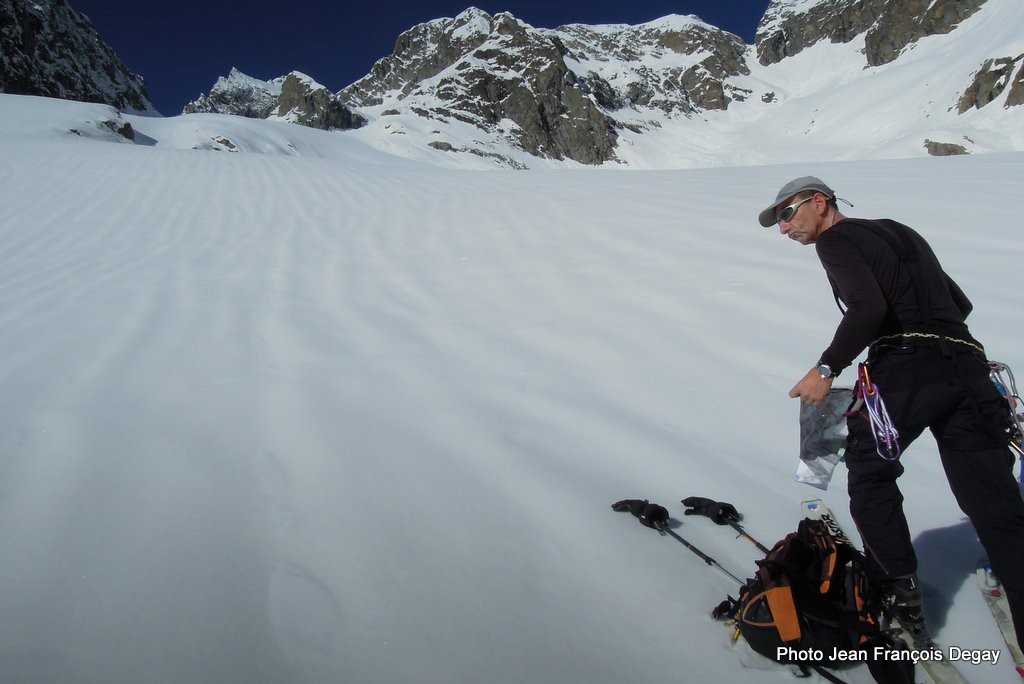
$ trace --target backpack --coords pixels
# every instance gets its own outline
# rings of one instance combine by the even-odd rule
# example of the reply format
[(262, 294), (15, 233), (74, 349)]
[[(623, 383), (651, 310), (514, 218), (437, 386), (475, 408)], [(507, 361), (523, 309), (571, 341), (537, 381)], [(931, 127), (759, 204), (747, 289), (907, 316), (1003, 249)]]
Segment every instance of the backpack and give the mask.
[[(866, 573), (866, 558), (844, 537), (836, 536), (822, 520), (802, 519), (797, 529), (776, 544), (758, 564), (757, 573), (743, 585), (736, 599), (729, 597), (712, 612), (716, 618), (733, 620), (735, 624), (734, 638), (743, 637), (754, 651), (774, 661), (799, 665), (803, 669), (835, 668), (851, 664), (849, 658), (833, 657), (837, 652), (849, 654), (864, 653), (873, 654), (875, 644), (895, 649), (902, 645), (890, 643), (879, 625), (879, 609)], [(874, 664), (869, 660), (868, 664), (877, 682), (913, 682), (913, 663), (903, 663), (911, 669), (881, 661)]]

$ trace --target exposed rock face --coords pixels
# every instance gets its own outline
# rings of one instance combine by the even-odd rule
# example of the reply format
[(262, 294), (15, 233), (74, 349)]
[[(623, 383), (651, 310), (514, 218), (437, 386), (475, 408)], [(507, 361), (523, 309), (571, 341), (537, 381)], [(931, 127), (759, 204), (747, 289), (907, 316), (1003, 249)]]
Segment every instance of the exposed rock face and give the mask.
[(557, 31), (557, 36), (586, 71), (584, 78), (601, 107), (614, 110), (629, 106), (654, 108), (666, 112), (692, 113), (703, 110), (725, 110), (733, 98), (744, 100), (748, 92), (737, 89), (727, 82), (730, 77), (750, 73), (745, 61), (747, 46), (738, 36), (709, 26), (689, 17), (667, 17), (660, 20), (637, 26), (597, 27), (582, 25), (562, 26)]
[(1024, 54), (1014, 57), (994, 58), (986, 61), (977, 72), (972, 83), (958, 102), (958, 112), (962, 114), (973, 108), (980, 109), (999, 97), (1009, 85), (1010, 89), (1004, 107), (1008, 107), (1024, 104)]
[(217, 113), (264, 119), (274, 117), (322, 130), (357, 128), (365, 123), (364, 119), (342, 104), (340, 100), (325, 87), (298, 71), (266, 82), (249, 76), (233, 68), (228, 76), (219, 78), (211, 91), (185, 106), (184, 113)]
[(63, 0), (0, 0), (0, 92), (51, 97), (107, 104), (122, 110), (144, 111), (153, 109), (141, 77), (130, 72), (114, 52), (102, 39), (86, 16), (74, 10)]
[(393, 55), (378, 61), (368, 75), (340, 93), (345, 101), (360, 107), (386, 106), (400, 111), (404, 108), (426, 118), (455, 119), (493, 132), (506, 120), (513, 124), (508, 134), (520, 148), (535, 155), (595, 164), (613, 158), (616, 138), (614, 124), (587, 94), (588, 87), (566, 64), (566, 49), (556, 37), (525, 25), (508, 14), (491, 15), (472, 8), (453, 19), (444, 19), (418, 25), (398, 38)]
[(772, 0), (756, 34), (756, 45), (759, 62), (764, 65), (774, 64), (825, 39), (835, 43), (845, 43), (866, 32), (865, 53), (867, 66), (876, 66), (893, 61), (908, 46), (925, 36), (947, 33), (985, 4), (986, 0), (848, 0), (821, 0), (812, 6), (796, 5), (789, 0)]
[(230, 114), (252, 118), (266, 118), (276, 112), (281, 92), (281, 83), (284, 77), (270, 81), (264, 81), (247, 76), (233, 67), (228, 76), (219, 78), (209, 93), (201, 95), (198, 99), (184, 106), (183, 113), (209, 113)]
[(693, 17), (671, 17), (637, 26), (599, 26), (571, 25), (552, 30), (534, 28), (505, 13), (493, 16), (473, 7), (453, 19), (442, 19), (418, 25), (398, 38), (394, 53), (378, 62), (367, 76), (341, 92), (342, 98), (356, 108), (386, 107), (389, 112), (408, 110), (429, 118), (454, 119), (494, 131), (503, 120), (514, 124), (507, 135), (518, 146), (534, 155), (594, 164), (614, 159), (618, 128), (638, 126), (633, 115), (620, 120), (617, 111), (651, 111), (653, 116), (726, 109), (734, 99), (744, 99), (750, 92), (727, 83), (730, 76), (750, 73), (745, 62), (746, 45), (739, 37), (706, 24)]
[(969, 152), (964, 145), (956, 143), (940, 142), (925, 139), (924, 144), (930, 156), (946, 156), (965, 155)]
[(441, 19), (418, 25), (397, 37), (393, 53), (374, 64), (369, 74), (342, 91), (343, 97), (359, 106), (365, 107), (383, 104), (386, 98), (406, 95), (421, 82), (434, 77), (455, 64), (462, 56), (470, 53), (486, 41), (490, 30), (490, 16), (473, 8), (452, 19)]
[(327, 88), (296, 72), (292, 72), (282, 80), (277, 105), (277, 116), (310, 127), (324, 130), (357, 128), (365, 124), (365, 120), (343, 105)]
[(902, 0), (898, 2), (886, 2), (874, 0), (875, 11), (879, 13), (879, 22), (867, 33), (865, 52), (869, 66), (875, 66), (891, 62), (898, 57), (907, 46), (926, 36), (946, 34), (953, 30), (959, 23), (976, 12), (988, 0)]
[(1024, 104), (1024, 55), (1020, 55), (1015, 61), (1020, 64), (1020, 67), (1011, 81), (1010, 88), (1005, 105), (1007, 107), (1016, 106)]

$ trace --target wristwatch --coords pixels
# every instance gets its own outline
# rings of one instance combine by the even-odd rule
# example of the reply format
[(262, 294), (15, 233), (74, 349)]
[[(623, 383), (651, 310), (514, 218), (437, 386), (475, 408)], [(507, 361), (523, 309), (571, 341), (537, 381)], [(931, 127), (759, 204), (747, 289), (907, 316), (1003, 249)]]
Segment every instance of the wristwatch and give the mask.
[(836, 374), (828, 364), (822, 362), (819, 362), (816, 367), (816, 369), (822, 379), (826, 379), (835, 378)]

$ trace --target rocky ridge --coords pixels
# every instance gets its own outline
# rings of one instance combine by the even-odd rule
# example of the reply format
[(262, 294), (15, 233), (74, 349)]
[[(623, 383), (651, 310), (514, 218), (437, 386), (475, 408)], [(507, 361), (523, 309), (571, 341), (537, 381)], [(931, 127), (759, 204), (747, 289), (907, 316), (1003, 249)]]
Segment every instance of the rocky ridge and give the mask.
[(51, 97), (106, 104), (128, 111), (149, 111), (153, 110), (142, 78), (128, 70), (111, 47), (103, 41), (87, 17), (73, 9), (65, 0), (0, 0), (0, 92)]
[[(780, 96), (761, 72), (822, 43), (862, 45), (863, 70), (887, 65), (914, 48), (923, 37), (948, 34), (988, 3), (1007, 0), (908, 0), (899, 4), (880, 0), (773, 0), (758, 27), (755, 45), (693, 17), (670, 16), (640, 25), (567, 25), (552, 29), (537, 29), (507, 13), (492, 15), (473, 7), (456, 16), (419, 24), (397, 37), (393, 53), (379, 60), (366, 76), (336, 94), (337, 101), (351, 113), (351, 127), (369, 124), (398, 135), (419, 135), (435, 150), (493, 157), (500, 165), (523, 166), (494, 150), (508, 144), (535, 157), (598, 164), (617, 160), (623, 133), (653, 134), (674, 120), (700, 118), (751, 100), (772, 105)], [(1008, 89), (1005, 107), (1017, 106), (1024, 98), (1024, 55), (994, 55), (977, 65), (975, 74), (962, 74), (965, 85), (958, 102), (949, 104), (962, 112), (986, 106)], [(959, 140), (953, 145), (921, 138), (923, 147), (935, 154), (964, 149)], [(452, 127), (477, 131), (468, 144), (444, 133)]]
[[(744, 98), (750, 93), (729, 83), (728, 77), (748, 72), (744, 59), (747, 47), (741, 38), (691, 17), (673, 16), (638, 26), (622, 25), (602, 26), (570, 25), (552, 29), (537, 29), (506, 13), (493, 16), (472, 7), (455, 18), (436, 20), (415, 27), (398, 38), (394, 53), (378, 62), (367, 76), (340, 93), (352, 106), (391, 115), (407, 112), (443, 121), (455, 118), (510, 141), (533, 155), (596, 165), (614, 159), (619, 129), (644, 130), (657, 126), (656, 118), (726, 109), (734, 98)], [(653, 111), (652, 121), (635, 116), (640, 111)]]
[(690, 114), (708, 110), (725, 110), (733, 99), (743, 100), (750, 93), (729, 83), (729, 77), (750, 73), (745, 60), (747, 45), (737, 36), (704, 23), (695, 17), (672, 16), (637, 26), (598, 27), (583, 25), (564, 26), (552, 32), (554, 39), (562, 42), (577, 65), (576, 69), (601, 106), (612, 111), (629, 107), (648, 107), (668, 113)]
[(269, 81), (264, 81), (248, 76), (233, 68), (227, 77), (220, 77), (211, 90), (185, 106), (184, 113), (206, 113), (229, 114), (261, 119), (277, 119), (323, 130), (348, 129), (357, 128), (365, 123), (365, 119), (353, 112), (341, 102), (339, 97), (308, 76), (296, 71)]
[(377, 62), (368, 76), (343, 90), (340, 96), (354, 107), (393, 115), (406, 111), (424, 118), (444, 122), (456, 120), (506, 137), (530, 154), (595, 164), (612, 158), (616, 137), (614, 122), (589, 95), (590, 87), (568, 66), (569, 50), (554, 35), (534, 29), (505, 12), (494, 17), (472, 8), (453, 19), (444, 19), (418, 25), (398, 38), (394, 54)]
[[(488, 157), (489, 142), (506, 141), (534, 156), (592, 164), (614, 160), (619, 129), (640, 131), (658, 127), (658, 117), (693, 114), (709, 110), (726, 110), (732, 101), (746, 99), (751, 91), (728, 82), (731, 76), (749, 73), (744, 59), (748, 48), (741, 38), (691, 17), (673, 16), (638, 26), (621, 25), (607, 26), (568, 25), (555, 29), (537, 29), (504, 12), (494, 16), (472, 7), (456, 17), (440, 19), (415, 26), (398, 37), (392, 54), (378, 61), (367, 76), (339, 92), (338, 98), (353, 114), (353, 124), (407, 114), (443, 124), (456, 122), (477, 128), (487, 138), (478, 145), (458, 148), (440, 139), (430, 143), (436, 150), (468, 152)], [(254, 107), (244, 98), (225, 97), (226, 87), (220, 80), (212, 92), (187, 106), (185, 111), (225, 111), (242, 115)], [(265, 88), (252, 98), (271, 117), (274, 108)], [(219, 100), (224, 105), (210, 109), (212, 100)], [(650, 118), (636, 115), (650, 110)], [(395, 132), (404, 132), (404, 126), (396, 125)]]

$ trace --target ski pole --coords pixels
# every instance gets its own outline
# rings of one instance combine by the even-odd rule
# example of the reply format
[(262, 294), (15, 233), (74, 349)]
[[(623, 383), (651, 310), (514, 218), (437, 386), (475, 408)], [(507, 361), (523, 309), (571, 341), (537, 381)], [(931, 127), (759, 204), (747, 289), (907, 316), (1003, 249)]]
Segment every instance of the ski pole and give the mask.
[(746, 584), (726, 569), (717, 561), (699, 549), (675, 532), (667, 527), (667, 524), (663, 524), (655, 528), (662, 534), (666, 534), (674, 538), (699, 557), (707, 564), (715, 567), (740, 585)]
[(739, 533), (738, 534), (754, 544), (759, 550), (767, 555), (771, 550), (761, 543), (747, 532), (742, 526), (735, 522), (729, 522), (728, 524), (735, 530)]

